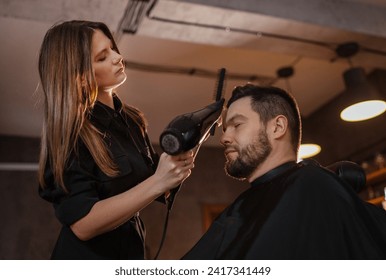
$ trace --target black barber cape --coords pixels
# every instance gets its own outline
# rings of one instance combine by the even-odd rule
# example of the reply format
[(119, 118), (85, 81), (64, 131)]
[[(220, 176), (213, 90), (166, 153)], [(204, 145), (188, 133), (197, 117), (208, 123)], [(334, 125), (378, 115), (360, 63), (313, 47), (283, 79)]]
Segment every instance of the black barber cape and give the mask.
[(322, 167), (314, 165), (304, 165), (291, 162), (282, 165), (268, 172), (251, 183), (251, 187), (240, 195), (232, 204), (223, 211), (200, 240), (182, 259), (337, 259), (386, 259), (386, 211), (376, 206), (363, 201), (359, 198), (352, 188), (332, 172)]

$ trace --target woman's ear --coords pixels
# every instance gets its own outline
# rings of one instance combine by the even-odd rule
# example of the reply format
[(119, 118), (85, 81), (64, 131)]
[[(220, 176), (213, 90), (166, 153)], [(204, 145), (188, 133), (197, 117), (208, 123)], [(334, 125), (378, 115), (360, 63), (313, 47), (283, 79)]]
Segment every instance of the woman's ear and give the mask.
[(278, 139), (284, 136), (286, 133), (288, 129), (288, 122), (287, 118), (283, 115), (278, 115), (273, 119), (271, 120), (272, 132), (273, 139)]

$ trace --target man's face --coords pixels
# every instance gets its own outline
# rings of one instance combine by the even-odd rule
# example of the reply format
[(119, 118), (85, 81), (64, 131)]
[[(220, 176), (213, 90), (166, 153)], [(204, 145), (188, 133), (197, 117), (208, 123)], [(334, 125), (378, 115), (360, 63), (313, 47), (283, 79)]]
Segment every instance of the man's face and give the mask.
[(223, 126), (224, 130), (221, 142), (225, 148), (225, 158), (226, 156), (225, 170), (228, 175), (237, 179), (243, 180), (249, 178), (252, 174), (268, 157), (272, 149), (265, 127), (261, 122), (258, 114), (252, 110), (250, 103), (251, 101), (250, 97), (245, 97), (236, 101), (228, 108)]

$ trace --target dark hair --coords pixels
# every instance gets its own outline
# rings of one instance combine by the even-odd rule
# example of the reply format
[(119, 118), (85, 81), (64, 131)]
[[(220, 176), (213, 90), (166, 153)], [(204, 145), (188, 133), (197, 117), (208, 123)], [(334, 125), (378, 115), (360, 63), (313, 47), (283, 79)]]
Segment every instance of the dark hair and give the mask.
[(227, 104), (227, 109), (234, 102), (239, 99), (245, 97), (251, 97), (251, 106), (254, 111), (259, 114), (260, 117), (263, 124), (266, 125), (268, 121), (279, 115), (283, 115), (287, 118), (292, 141), (292, 145), (295, 152), (297, 152), (300, 144), (302, 130), (301, 123), (301, 119), (297, 103), (293, 96), (281, 88), (269, 86), (259, 86), (251, 84), (245, 84), (247, 85), (235, 87), (232, 93), (232, 95)]

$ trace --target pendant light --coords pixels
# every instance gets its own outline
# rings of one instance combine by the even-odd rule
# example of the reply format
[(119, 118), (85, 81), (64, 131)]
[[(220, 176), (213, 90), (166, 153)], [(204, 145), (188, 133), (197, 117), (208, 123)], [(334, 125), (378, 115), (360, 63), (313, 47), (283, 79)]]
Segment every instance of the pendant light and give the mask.
[(298, 161), (302, 159), (313, 157), (321, 152), (321, 147), (317, 144), (307, 143), (309, 144), (306, 143), (302, 144), (301, 143), (298, 153)]
[[(344, 80), (346, 89), (345, 94), (349, 95), (350, 103), (346, 108), (342, 110), (340, 116), (343, 121), (354, 122), (367, 120), (378, 116), (386, 111), (386, 102), (380, 98), (380, 94), (372, 84), (368, 80), (366, 76), (365, 71), (362, 67), (351, 67), (343, 73)], [(339, 46), (336, 50), (338, 56), (349, 59), (359, 51), (359, 45), (356, 43), (346, 43)]]

